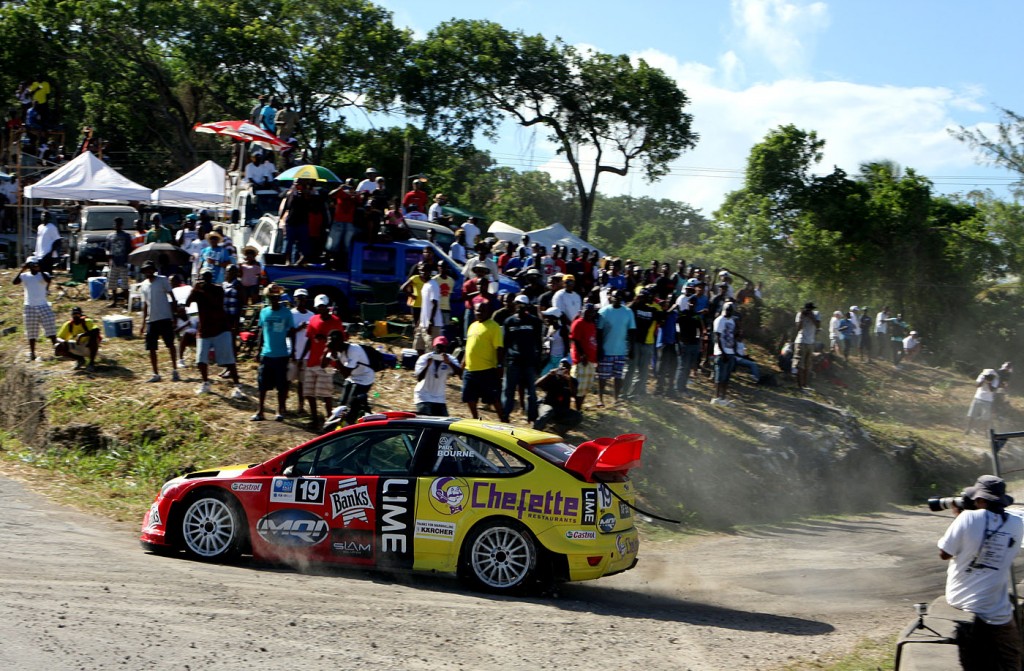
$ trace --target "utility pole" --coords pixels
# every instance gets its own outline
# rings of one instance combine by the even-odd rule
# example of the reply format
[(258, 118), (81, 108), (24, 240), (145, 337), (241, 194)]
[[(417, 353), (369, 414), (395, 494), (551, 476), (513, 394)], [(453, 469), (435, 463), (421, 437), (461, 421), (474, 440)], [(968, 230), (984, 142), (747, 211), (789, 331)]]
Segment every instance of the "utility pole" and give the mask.
[(411, 166), (411, 153), (412, 145), (410, 128), (408, 124), (405, 133), (403, 163), (401, 183), (398, 194), (399, 201), (410, 187), (408, 182)]

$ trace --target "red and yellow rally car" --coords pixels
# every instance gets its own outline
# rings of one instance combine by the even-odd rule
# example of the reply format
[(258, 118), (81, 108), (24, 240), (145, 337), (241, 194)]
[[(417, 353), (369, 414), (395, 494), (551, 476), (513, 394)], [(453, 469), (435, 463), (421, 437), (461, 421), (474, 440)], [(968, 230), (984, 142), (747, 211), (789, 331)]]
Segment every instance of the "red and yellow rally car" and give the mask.
[(579, 582), (628, 570), (636, 564), (639, 542), (631, 511), (636, 496), (627, 472), (639, 465), (644, 436), (637, 434), (593, 440), (574, 447), (552, 434), (487, 421), (418, 417), (410, 412), (365, 416), (359, 423), (314, 439), (260, 464), (194, 472), (167, 482), (142, 521), (141, 543), (154, 552), (179, 551), (206, 560), (228, 559), (245, 552), (269, 561), (324, 561), (369, 568), (402, 569), (456, 574), (484, 589), (501, 592), (520, 590), (542, 577)]

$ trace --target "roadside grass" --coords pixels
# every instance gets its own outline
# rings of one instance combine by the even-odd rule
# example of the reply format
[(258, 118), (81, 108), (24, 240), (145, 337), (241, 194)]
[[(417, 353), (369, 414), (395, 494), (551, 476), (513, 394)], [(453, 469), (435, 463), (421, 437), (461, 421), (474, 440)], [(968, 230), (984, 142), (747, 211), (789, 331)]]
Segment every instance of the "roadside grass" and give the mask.
[(895, 661), (895, 648), (896, 636), (880, 639), (865, 639), (859, 642), (849, 654), (838, 659), (830, 660), (802, 660), (783, 667), (777, 671), (879, 671), (883, 669), (891, 669)]

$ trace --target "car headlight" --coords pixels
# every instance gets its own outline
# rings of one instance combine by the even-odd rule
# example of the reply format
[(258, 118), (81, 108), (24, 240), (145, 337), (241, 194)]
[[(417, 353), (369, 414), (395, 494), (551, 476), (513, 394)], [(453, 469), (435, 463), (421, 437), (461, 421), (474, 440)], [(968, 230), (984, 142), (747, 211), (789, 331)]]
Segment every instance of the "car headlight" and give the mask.
[(176, 487), (182, 482), (183, 482), (183, 478), (179, 477), (168, 481), (162, 486), (159, 497), (164, 498), (172, 489)]

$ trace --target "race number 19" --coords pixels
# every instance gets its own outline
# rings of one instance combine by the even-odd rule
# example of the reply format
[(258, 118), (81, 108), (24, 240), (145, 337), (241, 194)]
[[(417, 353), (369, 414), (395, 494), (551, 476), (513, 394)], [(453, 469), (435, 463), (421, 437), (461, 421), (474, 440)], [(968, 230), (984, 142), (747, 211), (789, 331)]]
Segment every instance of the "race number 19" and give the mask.
[(324, 500), (324, 491), (323, 482), (319, 479), (300, 479), (297, 484), (298, 489), (296, 498), (297, 502), (306, 503), (322, 503)]

